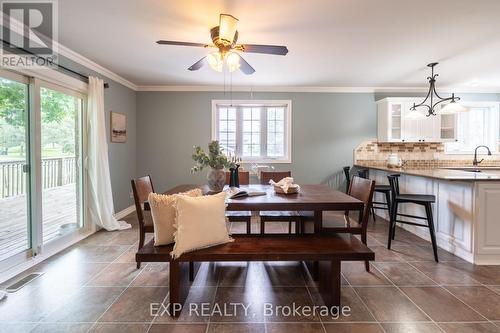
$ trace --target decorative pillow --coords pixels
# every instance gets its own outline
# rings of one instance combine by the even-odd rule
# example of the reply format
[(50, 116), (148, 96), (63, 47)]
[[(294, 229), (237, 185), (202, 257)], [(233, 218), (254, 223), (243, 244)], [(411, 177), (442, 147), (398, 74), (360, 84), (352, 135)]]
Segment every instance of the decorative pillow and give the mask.
[(178, 196), (175, 204), (176, 210), (176, 218), (174, 226), (176, 230), (174, 235), (175, 243), (171, 256), (175, 259), (184, 253), (233, 241), (229, 235), (226, 225), (225, 210), (226, 206), (225, 202), (226, 196), (225, 192), (218, 193), (220, 194), (197, 197)]
[(177, 196), (185, 195), (186, 196), (195, 197), (202, 196), (203, 194), (201, 189), (194, 189), (189, 191), (172, 195), (167, 195), (152, 193), (149, 194), (148, 200), (151, 208), (151, 212), (154, 228), (154, 245), (157, 246), (170, 244), (174, 242), (174, 237), (175, 207), (175, 203)]

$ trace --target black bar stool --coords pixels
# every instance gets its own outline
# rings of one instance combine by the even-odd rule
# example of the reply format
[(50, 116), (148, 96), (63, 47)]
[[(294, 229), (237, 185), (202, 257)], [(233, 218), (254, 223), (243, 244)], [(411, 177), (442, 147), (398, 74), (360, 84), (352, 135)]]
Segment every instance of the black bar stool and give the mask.
[(351, 179), (350, 178), (350, 166), (346, 166), (342, 168), (346, 179), (346, 191), (344, 192), (348, 193), (349, 191)]
[[(395, 236), (396, 222), (406, 224), (417, 226), (427, 227), (429, 228), (435, 261), (438, 262), (437, 243), (436, 244), (435, 232), (432, 209), (432, 203), (435, 203), (436, 199), (435, 195), (413, 194), (400, 194), (399, 189), (399, 174), (388, 175), (389, 184), (390, 184), (392, 195), (392, 210), (390, 216), (391, 216), (389, 229), (388, 244), (388, 250), (391, 246), (391, 242)], [(398, 213), (398, 206), (405, 203), (411, 203), (424, 206), (426, 213), (426, 217), (404, 214)], [(406, 217), (424, 220), (427, 220), (428, 224), (420, 224), (407, 221), (397, 220), (398, 216)]]
[[(390, 217), (391, 211), (391, 189), (390, 185), (376, 184), (374, 192), (381, 193), (385, 195), (386, 202), (381, 202), (373, 201), (371, 210), (374, 223), (376, 221), (375, 212), (374, 210), (377, 209), (387, 210)], [(369, 179), (369, 169), (357, 169), (358, 176), (362, 178)]]

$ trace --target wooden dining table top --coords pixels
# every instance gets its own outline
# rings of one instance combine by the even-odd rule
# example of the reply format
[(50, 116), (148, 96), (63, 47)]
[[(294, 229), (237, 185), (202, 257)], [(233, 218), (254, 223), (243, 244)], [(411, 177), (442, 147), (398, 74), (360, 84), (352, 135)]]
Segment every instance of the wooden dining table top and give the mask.
[[(245, 190), (261, 192), (265, 192), (267, 195), (227, 199), (227, 211), (245, 211), (249, 210), (254, 211), (289, 210), (315, 211), (344, 210), (362, 210), (364, 206), (363, 202), (340, 191), (334, 189), (327, 185), (317, 184), (312, 184), (300, 185), (300, 192), (295, 194), (283, 194), (275, 193), (273, 186), (269, 185), (252, 184), (250, 185), (240, 186), (240, 190)], [(208, 186), (203, 186), (186, 184), (177, 186), (164, 193), (167, 194), (174, 194), (196, 188), (201, 188), (205, 193), (209, 193)]]

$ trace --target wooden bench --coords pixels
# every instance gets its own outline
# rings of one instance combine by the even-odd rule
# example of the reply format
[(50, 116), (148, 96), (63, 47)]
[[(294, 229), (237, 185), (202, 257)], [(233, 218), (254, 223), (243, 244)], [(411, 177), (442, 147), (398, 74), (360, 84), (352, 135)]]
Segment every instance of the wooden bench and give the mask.
[[(186, 253), (173, 261), (170, 255), (173, 245), (155, 247), (152, 240), (139, 250), (136, 255), (137, 261), (146, 262), (170, 262), (170, 277), (169, 281), (170, 295), (169, 305), (178, 304), (182, 305), (186, 299), (189, 292), (190, 281), (194, 280), (200, 262), (235, 261), (312, 261), (319, 262), (319, 290), (327, 306), (340, 306), (341, 276), (341, 261), (357, 261), (374, 260), (375, 254), (356, 237), (346, 234), (313, 234), (309, 235), (268, 235), (264, 236), (248, 235), (234, 235), (234, 242)], [(172, 310), (170, 314), (176, 316), (181, 312)]]

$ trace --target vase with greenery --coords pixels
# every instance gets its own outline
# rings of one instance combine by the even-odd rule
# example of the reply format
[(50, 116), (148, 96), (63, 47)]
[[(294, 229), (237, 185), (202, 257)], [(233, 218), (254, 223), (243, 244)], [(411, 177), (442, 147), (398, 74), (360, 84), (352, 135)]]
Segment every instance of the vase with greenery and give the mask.
[(192, 173), (200, 171), (207, 167), (211, 167), (207, 175), (207, 179), (209, 188), (212, 192), (218, 192), (222, 191), (225, 183), (225, 173), (224, 169), (228, 169), (235, 166), (236, 162), (236, 159), (226, 156), (218, 141), (211, 141), (208, 146), (208, 154), (199, 146), (194, 146), (194, 153), (191, 158), (196, 162), (196, 165), (192, 167), (191, 171)]

